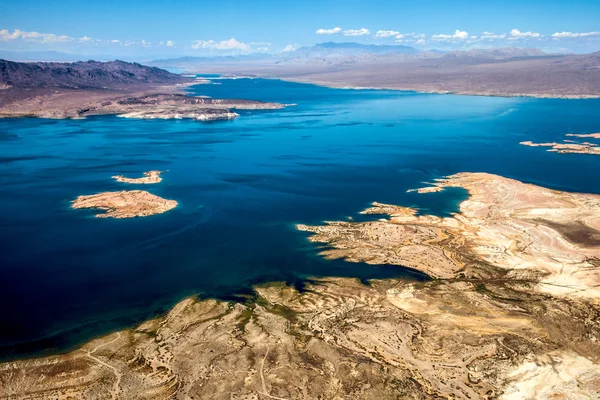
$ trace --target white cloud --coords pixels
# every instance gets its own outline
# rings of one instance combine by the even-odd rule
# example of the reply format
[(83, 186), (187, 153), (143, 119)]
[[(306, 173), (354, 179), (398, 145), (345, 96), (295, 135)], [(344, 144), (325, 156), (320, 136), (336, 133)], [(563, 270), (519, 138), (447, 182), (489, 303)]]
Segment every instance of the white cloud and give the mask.
[(144, 40), (142, 39), (140, 42), (143, 47), (147, 47), (151, 46), (152, 43)]
[(531, 38), (541, 38), (542, 36), (540, 33), (527, 31), (529, 32), (522, 32), (517, 29), (512, 29), (509, 34), (510, 36), (509, 40), (510, 39)]
[(506, 34), (495, 34), (494, 32), (490, 32), (486, 31), (481, 35), (481, 39), (486, 39), (491, 40), (502, 39), (506, 38)]
[(84, 36), (80, 38), (79, 41), (82, 42), (87, 42), (93, 39), (91, 39), (91, 38), (87, 36)]
[(197, 40), (192, 43), (192, 48), (197, 49), (207, 49), (226, 50), (247, 51), (251, 51), (251, 46), (245, 43), (237, 41), (234, 37), (230, 39), (217, 42), (213, 40), (203, 41), (205, 40)]
[(283, 50), (283, 52), (289, 52), (294, 51), (300, 47), (296, 44), (287, 44)]
[(415, 43), (419, 45), (425, 44), (427, 42), (423, 39), (418, 39)]
[(202, 40), (198, 40), (194, 41), (191, 47), (194, 49), (208, 48), (212, 48), (214, 46), (215, 42), (216, 41), (210, 40), (206, 41)]
[(376, 32), (375, 37), (380, 38), (386, 38), (400, 35), (400, 32), (391, 30), (380, 30)]
[(575, 33), (562, 31), (564, 32), (557, 32), (551, 35), (552, 37), (556, 39), (565, 38), (578, 38), (583, 37), (600, 36), (600, 32), (595, 31), (593, 32)]
[(120, 41), (116, 39), (114, 39), (110, 41), (112, 42), (110, 43), (120, 43)]
[(322, 28), (317, 30), (316, 33), (316, 34), (321, 35), (327, 35), (336, 34), (340, 33), (342, 29), (339, 27), (334, 27), (336, 28), (328, 29), (324, 29)]
[(20, 37), (21, 33), (20, 29), (15, 29), (12, 34), (11, 34), (8, 30), (4, 29), (0, 31), (0, 40), (5, 41), (17, 39)]
[(34, 31), (30, 32), (22, 31), (16, 28), (11, 34), (8, 30), (4, 29), (0, 31), (0, 41), (5, 41), (21, 39), (29, 42), (48, 43), (69, 42), (75, 40), (69, 36), (63, 35), (59, 35), (44, 33), (39, 33)]
[(218, 50), (233, 50), (246, 51), (250, 51), (251, 49), (250, 45), (247, 44), (242, 42), (237, 41), (235, 38), (231, 38), (231, 39), (219, 42), (214, 45), (214, 48)]
[(426, 37), (426, 35), (424, 34), (419, 34), (411, 33), (410, 36), (412, 36), (414, 38), (418, 39), (422, 39)]
[(400, 34), (400, 33), (396, 35), (395, 38), (399, 40), (399, 41), (405, 37), (405, 35), (404, 34)]
[(166, 46), (169, 47), (174, 47), (175, 43), (173, 41), (169, 40), (166, 42)]
[(365, 28), (360, 28), (362, 29), (354, 30), (346, 30), (343, 32), (344, 36), (360, 36), (369, 35), (371, 31)]
[(448, 41), (453, 40), (464, 40), (469, 39), (469, 35), (468, 32), (464, 31), (456, 30), (454, 34), (453, 35), (441, 34), (433, 35), (432, 38), (434, 40)]
[(270, 42), (250, 42), (249, 44), (251, 47), (252, 48), (259, 52), (268, 52), (270, 49), (272, 45), (272, 43)]

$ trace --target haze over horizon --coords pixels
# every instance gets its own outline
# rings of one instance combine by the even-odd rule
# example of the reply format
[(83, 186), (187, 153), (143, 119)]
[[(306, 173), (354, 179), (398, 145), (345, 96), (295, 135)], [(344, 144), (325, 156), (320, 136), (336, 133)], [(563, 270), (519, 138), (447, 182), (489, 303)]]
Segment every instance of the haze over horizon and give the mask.
[(251, 3), (233, 0), (228, 7), (208, 2), (175, 1), (167, 7), (159, 1), (134, 1), (124, 4), (110, 0), (92, 4), (66, 0), (59, 5), (31, 0), (18, 1), (7, 1), (0, 4), (0, 52), (15, 54), (24, 53), (60, 52), (74, 55), (139, 60), (185, 56), (215, 56), (260, 53), (279, 53), (327, 41), (410, 46), (419, 50), (438, 49), (447, 51), (505, 47), (534, 47), (550, 53), (588, 53), (600, 50), (600, 3), (592, 0), (552, 1), (456, 2), (450, 3), (432, 0), (416, 3), (404, 1), (390, 3), (378, 0), (367, 3), (355, 1), (331, 1), (324, 4), (311, 0), (302, 3), (284, 4), (270, 0), (261, 0)]

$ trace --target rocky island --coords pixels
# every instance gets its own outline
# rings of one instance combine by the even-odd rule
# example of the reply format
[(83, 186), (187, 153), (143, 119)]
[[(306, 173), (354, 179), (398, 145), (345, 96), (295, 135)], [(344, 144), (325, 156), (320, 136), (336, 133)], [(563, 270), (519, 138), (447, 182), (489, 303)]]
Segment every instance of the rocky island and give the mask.
[(112, 178), (119, 182), (137, 184), (153, 184), (161, 182), (162, 178), (160, 176), (162, 173), (162, 171), (154, 170), (142, 173), (144, 176), (140, 178), (128, 178), (124, 176), (120, 175), (114, 176)]
[(600, 139), (600, 133), (593, 133), (589, 134), (567, 134), (566, 136), (576, 137), (581, 138), (589, 138)]
[(193, 119), (201, 121), (226, 120), (239, 116), (231, 109), (273, 109), (284, 108), (282, 104), (247, 100), (223, 100), (189, 96), (181, 93), (184, 88), (204, 81), (182, 76), (157, 68), (119, 61), (110, 62), (42, 63), (22, 63), (0, 60), (0, 118), (27, 117), (54, 118), (82, 118), (95, 115), (117, 115), (130, 118), (161, 119)]
[(391, 279), (376, 280), (367, 286), (353, 279), (334, 278), (313, 280), (303, 291), (278, 283), (257, 286), (255, 297), (244, 303), (190, 298), (179, 303), (167, 315), (95, 340), (67, 354), (0, 364), (0, 387), (9, 399), (42, 398), (209, 398), (222, 399), (367, 398), (386, 399), (409, 398), (500, 399), (597, 398), (600, 391), (600, 276), (600, 195), (556, 191), (490, 174), (464, 172), (433, 183), (439, 189), (456, 186), (467, 189), (471, 197), (460, 204), (460, 212), (449, 218), (418, 214), (412, 208), (376, 203), (364, 213), (383, 216), (378, 220), (363, 222), (329, 222), (320, 226), (298, 225), (298, 229), (310, 233), (309, 241), (327, 244), (320, 252), (324, 257), (411, 267), (435, 278), (424, 282)]
[[(524, 141), (519, 144), (532, 147), (551, 147), (546, 151), (555, 152), (563, 154), (569, 153), (574, 154), (593, 154), (600, 155), (600, 145), (595, 143), (587, 142), (579, 142), (571, 140), (566, 140), (562, 143), (555, 142), (541, 143), (534, 143), (530, 141)], [(591, 134), (567, 134), (566, 136), (582, 138), (587, 138), (600, 139), (600, 133), (593, 133)]]
[(107, 192), (91, 195), (78, 196), (72, 203), (72, 208), (77, 209), (89, 208), (103, 210), (95, 217), (102, 218), (127, 218), (147, 216), (164, 213), (176, 207), (178, 203), (174, 200), (167, 200), (146, 191), (138, 190), (133, 190), (129, 191)]

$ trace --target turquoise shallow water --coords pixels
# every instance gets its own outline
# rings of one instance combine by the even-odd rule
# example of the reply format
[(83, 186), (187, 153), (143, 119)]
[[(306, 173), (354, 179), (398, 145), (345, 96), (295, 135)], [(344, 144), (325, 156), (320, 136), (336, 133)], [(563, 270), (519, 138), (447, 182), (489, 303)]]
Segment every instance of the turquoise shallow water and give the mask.
[[(310, 223), (354, 217), (373, 200), (418, 207), (421, 212), (449, 216), (467, 194), (459, 188), (432, 194), (405, 193), (407, 189), (423, 186), (421, 182), (460, 171), (491, 172), (558, 189), (600, 193), (600, 157), (555, 154), (517, 144), (522, 140), (561, 141), (568, 132), (599, 132), (600, 100), (561, 100), (430, 95), (403, 92), (342, 90), (272, 80), (250, 79), (214, 79), (214, 84), (194, 86), (192, 93), (224, 98), (245, 98), (298, 104), (280, 111), (242, 111), (239, 118), (229, 122), (147, 121), (102, 116), (78, 121), (25, 119), (0, 121), (0, 304), (4, 326), (0, 333), (0, 357), (6, 359), (29, 354), (39, 355), (69, 349), (92, 337), (134, 324), (164, 311), (189, 294), (233, 300), (251, 292), (252, 284), (283, 280), (299, 287), (313, 276), (347, 276), (367, 279), (389, 277), (426, 280), (426, 276), (396, 266), (376, 266), (323, 260), (316, 255), (317, 247), (306, 240), (306, 235), (293, 229), (295, 223)], [(71, 210), (68, 203), (78, 195), (138, 187), (180, 203), (175, 210), (159, 216), (126, 220), (95, 219), (91, 211)], [(138, 186), (114, 182), (110, 177), (116, 174), (135, 176), (152, 169), (166, 170), (162, 184)]]

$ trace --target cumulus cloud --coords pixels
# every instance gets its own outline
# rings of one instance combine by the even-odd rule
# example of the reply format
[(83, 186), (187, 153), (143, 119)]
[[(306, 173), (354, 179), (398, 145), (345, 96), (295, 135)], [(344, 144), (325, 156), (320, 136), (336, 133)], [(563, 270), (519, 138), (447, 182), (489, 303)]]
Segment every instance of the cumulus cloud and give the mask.
[(93, 39), (91, 39), (91, 38), (87, 36), (84, 36), (80, 38), (79, 41), (82, 42), (87, 42)]
[(494, 32), (490, 32), (486, 31), (481, 35), (481, 39), (496, 40), (502, 39), (506, 38), (506, 34), (495, 34)]
[(15, 40), (19, 39), (31, 42), (46, 43), (52, 43), (69, 42), (75, 40), (68, 36), (64, 35), (60, 35), (45, 33), (39, 33), (34, 31), (30, 32), (22, 31), (16, 28), (11, 34), (8, 30), (4, 29), (0, 31), (0, 41), (4, 41)]
[(578, 38), (585, 37), (600, 36), (600, 32), (595, 31), (593, 32), (575, 33), (562, 31), (564, 32), (557, 32), (551, 35), (552, 37), (556, 39), (565, 38)]
[(542, 36), (540, 33), (527, 31), (528, 32), (522, 32), (517, 29), (512, 29), (509, 34), (509, 39), (531, 38), (541, 38)]
[(174, 47), (175, 43), (173, 41), (169, 40), (166, 42), (166, 46), (169, 47)]
[(194, 49), (212, 48), (214, 46), (215, 42), (216, 41), (210, 40), (207, 41), (203, 40), (197, 40), (195, 41), (194, 41), (191, 47)]
[(120, 41), (116, 39), (114, 39), (110, 41), (112, 42), (110, 43), (120, 43)]
[(469, 39), (469, 35), (468, 32), (464, 31), (456, 30), (454, 34), (452, 35), (442, 34), (432, 35), (432, 39), (435, 40), (439, 40), (443, 41), (448, 40), (464, 40)]
[(251, 46), (245, 43), (237, 41), (234, 37), (230, 39), (217, 42), (213, 40), (207, 40), (209, 41), (201, 40), (197, 40), (192, 43), (192, 48), (197, 49), (209, 49), (224, 50), (247, 51), (251, 51)]
[(237, 41), (235, 38), (231, 38), (231, 39), (219, 42), (214, 45), (214, 48), (218, 50), (233, 50), (246, 51), (250, 51), (251, 49), (250, 45), (247, 44), (242, 42)]
[(400, 32), (391, 30), (380, 30), (376, 32), (375, 37), (380, 38), (386, 38), (400, 35)]
[(316, 34), (321, 35), (326, 35), (337, 34), (341, 32), (343, 30), (339, 27), (334, 27), (336, 28), (328, 29), (324, 29), (322, 28), (317, 30), (316, 33)]
[(289, 52), (297, 50), (300, 47), (296, 44), (287, 44), (283, 50), (283, 52)]
[(346, 30), (343, 32), (344, 36), (363, 36), (368, 35), (371, 33), (369, 29), (363, 28), (356, 30)]

